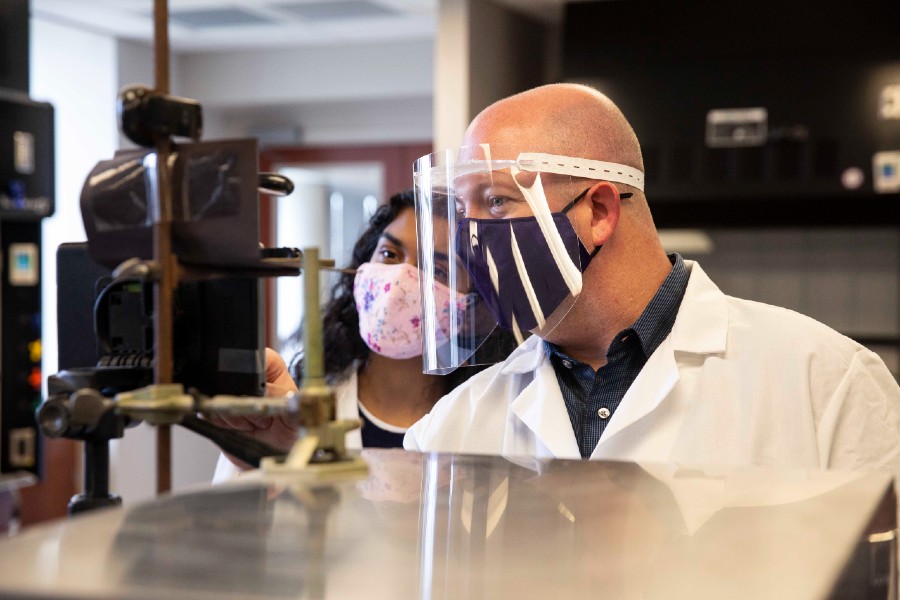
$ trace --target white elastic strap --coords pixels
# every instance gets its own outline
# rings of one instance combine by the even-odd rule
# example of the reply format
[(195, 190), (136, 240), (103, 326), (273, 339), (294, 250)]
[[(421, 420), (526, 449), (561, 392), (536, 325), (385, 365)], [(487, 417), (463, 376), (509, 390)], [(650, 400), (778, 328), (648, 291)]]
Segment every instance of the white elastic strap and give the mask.
[(517, 345), (521, 345), (524, 341), (524, 337), (519, 327), (515, 317), (514, 312), (511, 317), (512, 321), (511, 325), (513, 334), (516, 341)]
[(499, 279), (498, 270), (494, 261), (491, 253), (489, 248), (486, 248), (486, 260), (488, 267), (490, 279), (495, 292), (499, 295), (500, 291), (499, 286)]
[(545, 318), (539, 303), (533, 286), (530, 278), (528, 275), (524, 262), (512, 225), (510, 225), (510, 238), (511, 248), (518, 275), (525, 292), (531, 310), (539, 328), (543, 328), (545, 323)]
[(511, 173), (515, 182), (527, 203), (530, 207), (547, 244), (559, 272), (572, 296), (578, 296), (582, 288), (582, 278), (581, 271), (573, 262), (555, 224), (542, 188), (540, 173), (536, 176), (535, 180), (530, 188), (526, 188), (518, 182), (518, 169), (512, 168)]
[(629, 185), (641, 191), (644, 191), (644, 173), (634, 168), (622, 164), (593, 160), (539, 153), (521, 153), (518, 157), (518, 165), (521, 170), (532, 172), (536, 171), (610, 181)]

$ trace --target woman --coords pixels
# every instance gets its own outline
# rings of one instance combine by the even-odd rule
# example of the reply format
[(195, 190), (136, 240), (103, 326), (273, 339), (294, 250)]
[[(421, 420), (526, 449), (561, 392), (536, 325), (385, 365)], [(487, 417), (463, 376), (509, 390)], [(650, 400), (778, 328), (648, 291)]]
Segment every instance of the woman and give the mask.
[[(355, 245), (348, 271), (341, 275), (323, 312), (324, 355), (326, 378), (336, 389), (338, 418), (361, 418), (363, 427), (348, 434), (348, 447), (401, 447), (406, 429), (429, 411), (436, 401), (479, 369), (460, 369), (447, 376), (423, 375), (417, 260), (416, 229), (413, 192), (409, 190), (393, 196), (377, 210)], [(302, 360), (299, 354), (292, 364), (294, 380), (302, 381)], [(294, 334), (295, 341), (302, 339), (302, 330)]]
[[(323, 309), (323, 329), (325, 373), (329, 384), (336, 388), (336, 418), (361, 418), (364, 427), (347, 433), (347, 447), (354, 450), (363, 447), (401, 447), (406, 429), (429, 411), (437, 400), (480, 369), (476, 368), (459, 369), (446, 376), (425, 375), (422, 371), (420, 319), (414, 202), (413, 191), (406, 191), (393, 196), (377, 210), (354, 247), (350, 264), (332, 289), (330, 300)], [(253, 419), (227, 418), (228, 425), (279, 447), (289, 448), (296, 435), (296, 428), (284, 416)], [(267, 351), (267, 369), (268, 393), (284, 393), (295, 389), (288, 370), (273, 351)], [(302, 380), (302, 351), (292, 363), (293, 380)], [(227, 478), (221, 459), (214, 480)], [(292, 336), (295, 343), (302, 339), (302, 329)], [(456, 295), (447, 290), (448, 300)]]

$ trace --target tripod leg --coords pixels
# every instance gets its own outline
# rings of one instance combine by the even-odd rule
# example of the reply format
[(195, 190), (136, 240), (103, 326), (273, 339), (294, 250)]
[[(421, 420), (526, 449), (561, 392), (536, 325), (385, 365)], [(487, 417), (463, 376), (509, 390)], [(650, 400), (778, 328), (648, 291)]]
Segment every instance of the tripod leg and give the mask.
[(68, 513), (72, 515), (94, 509), (120, 505), (122, 501), (121, 497), (109, 493), (109, 440), (84, 440), (84, 493), (74, 496), (68, 504)]

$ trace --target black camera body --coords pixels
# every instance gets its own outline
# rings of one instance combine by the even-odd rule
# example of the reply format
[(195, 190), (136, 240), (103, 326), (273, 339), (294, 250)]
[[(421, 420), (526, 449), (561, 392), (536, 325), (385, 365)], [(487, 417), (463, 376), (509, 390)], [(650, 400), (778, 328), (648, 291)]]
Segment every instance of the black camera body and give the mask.
[[(152, 283), (134, 278), (115, 279), (109, 269), (92, 260), (86, 242), (62, 244), (57, 252), (57, 278), (59, 337), (59, 367), (61, 371), (92, 369), (98, 370), (128, 368), (134, 373), (132, 389), (152, 384), (154, 352)], [(225, 394), (255, 396), (263, 395), (265, 386), (264, 345), (263, 280), (251, 276), (180, 282), (173, 299), (174, 380), (205, 395)], [(103, 390), (107, 396), (125, 389)]]
[(198, 140), (202, 133), (202, 112), (200, 104), (194, 100), (190, 99), (155, 93), (152, 89), (141, 85), (130, 85), (121, 90), (118, 101), (119, 120), (123, 134), (129, 139), (140, 146), (153, 147), (160, 141), (173, 137), (184, 137)]

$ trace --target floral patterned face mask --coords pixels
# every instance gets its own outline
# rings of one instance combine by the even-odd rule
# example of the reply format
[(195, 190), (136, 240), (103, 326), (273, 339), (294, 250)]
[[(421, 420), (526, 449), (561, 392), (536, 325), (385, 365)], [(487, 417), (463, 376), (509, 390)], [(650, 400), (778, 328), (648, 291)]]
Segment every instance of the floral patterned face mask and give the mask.
[[(421, 311), (417, 268), (407, 263), (389, 264), (369, 262), (358, 266), (354, 282), (354, 296), (359, 317), (359, 331), (363, 340), (372, 351), (391, 358), (404, 359), (422, 355)], [(439, 299), (443, 305), (440, 329), (449, 328), (451, 296), (457, 297), (457, 302), (464, 304), (466, 300), (464, 295), (451, 292), (448, 287), (445, 297)]]

